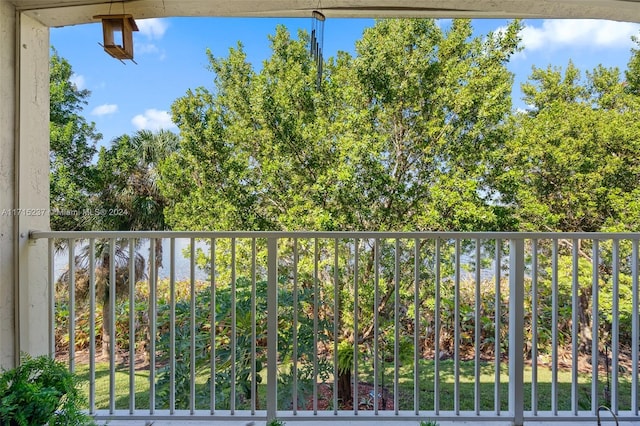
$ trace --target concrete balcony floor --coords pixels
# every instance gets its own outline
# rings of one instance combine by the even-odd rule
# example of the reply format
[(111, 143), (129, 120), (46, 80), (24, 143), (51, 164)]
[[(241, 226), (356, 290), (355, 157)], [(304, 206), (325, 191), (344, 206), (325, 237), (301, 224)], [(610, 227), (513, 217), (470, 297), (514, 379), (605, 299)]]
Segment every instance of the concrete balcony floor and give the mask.
[[(217, 424), (227, 426), (265, 426), (265, 421), (191, 421), (143, 421), (138, 420), (134, 421), (112, 421), (108, 422), (108, 426), (196, 426), (213, 425)], [(300, 420), (296, 421), (286, 421), (284, 426), (326, 426), (330, 424), (333, 426), (361, 426), (368, 423), (358, 420), (341, 420), (337, 421), (333, 420), (318, 421), (314, 420)], [(437, 421), (438, 426), (460, 426), (464, 425), (483, 426), (510, 426), (512, 422), (506, 421), (502, 422), (488, 421)], [(525, 421), (524, 426), (577, 426), (596, 425), (596, 422), (577, 421), (537, 422), (538, 421), (528, 422)], [(380, 420), (375, 422), (382, 425), (387, 424), (395, 426), (419, 426), (419, 421), (413, 420), (401, 421), (395, 420), (390, 423), (383, 420)], [(628, 426), (640, 426), (640, 418), (636, 421), (621, 421), (619, 425)], [(615, 421), (608, 419), (603, 419), (600, 426), (615, 426)]]

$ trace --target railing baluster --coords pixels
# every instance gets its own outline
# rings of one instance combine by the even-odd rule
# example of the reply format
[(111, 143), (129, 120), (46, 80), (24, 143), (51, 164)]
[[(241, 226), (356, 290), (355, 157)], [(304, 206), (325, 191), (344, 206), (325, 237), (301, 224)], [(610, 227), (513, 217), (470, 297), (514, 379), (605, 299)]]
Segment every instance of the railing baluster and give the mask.
[(136, 356), (136, 332), (135, 309), (135, 289), (136, 285), (135, 264), (135, 247), (134, 245), (135, 239), (129, 238), (129, 244), (128, 253), (129, 257), (128, 262), (129, 270), (128, 274), (129, 288), (129, 413), (134, 415), (135, 409), (135, 378)]
[(211, 257), (210, 261), (211, 269), (211, 285), (210, 283), (211, 299), (210, 313), (211, 321), (211, 339), (210, 343), (211, 347), (210, 363), (211, 367), (210, 380), (210, 414), (215, 414), (216, 408), (216, 329), (217, 325), (216, 310), (216, 239), (211, 237)]
[[(379, 407), (379, 399), (378, 395), (379, 383), (378, 378), (380, 373), (379, 352), (379, 314), (380, 298), (379, 289), (380, 267), (380, 240), (376, 238), (374, 242), (374, 304), (373, 308), (374, 334), (374, 414), (377, 415)], [(383, 388), (381, 392), (385, 392)], [(386, 397), (382, 399), (386, 401)]]
[(313, 315), (314, 342), (313, 359), (313, 377), (314, 381), (313, 392), (313, 413), (317, 415), (318, 409), (318, 389), (319, 365), (318, 354), (319, 340), (319, 324), (318, 320), (319, 316), (319, 258), (320, 254), (319, 249), (319, 243), (317, 237), (314, 240), (314, 292)]
[[(191, 238), (190, 246), (189, 267), (189, 309), (191, 314), (191, 318), (189, 322), (189, 334), (191, 346), (189, 353), (189, 411), (192, 415), (196, 410), (196, 238)], [(230, 365), (235, 365), (235, 363)]]
[(251, 336), (252, 334), (251, 344), (251, 414), (255, 416), (258, 396), (257, 389), (257, 374), (256, 367), (257, 345), (257, 310), (256, 306), (257, 298), (257, 281), (256, 274), (257, 274), (256, 259), (257, 255), (256, 238), (251, 238), (252, 245), (251, 276), (252, 274), (251, 287)]
[(109, 315), (110, 317), (108, 322), (109, 330), (109, 360), (110, 382), (109, 393), (110, 397), (109, 404), (109, 413), (113, 414), (115, 410), (116, 391), (115, 384), (115, 341), (116, 337), (115, 328), (116, 302), (116, 238), (109, 239), (109, 288), (108, 286), (110, 304)]
[(619, 305), (619, 290), (620, 282), (619, 278), (620, 272), (620, 254), (619, 239), (613, 239), (613, 256), (612, 260), (613, 274), (612, 315), (612, 325), (611, 329), (612, 339), (611, 347), (612, 351), (611, 376), (611, 410), (618, 415), (619, 381)]
[(56, 354), (56, 345), (55, 332), (56, 328), (55, 313), (56, 286), (55, 279), (55, 254), (54, 239), (51, 238), (47, 240), (48, 247), (48, 320), (49, 330), (52, 330), (49, 334), (50, 337), (49, 342), (49, 358), (55, 358)]
[(267, 422), (275, 419), (277, 412), (277, 390), (278, 330), (278, 314), (277, 310), (278, 304), (278, 239), (274, 237), (270, 237), (267, 242), (268, 246), (268, 260), (267, 317), (268, 336), (267, 361)]
[(69, 368), (71, 372), (75, 372), (75, 304), (76, 306), (75, 297), (76, 267), (75, 256), (75, 247), (76, 239), (69, 239), (68, 242), (69, 266), (69, 306), (68, 310), (69, 312)]
[(494, 325), (495, 329), (494, 334), (494, 351), (495, 355), (494, 366), (494, 411), (496, 415), (500, 415), (501, 409), (501, 392), (500, 388), (501, 378), (501, 317), (502, 313), (501, 306), (502, 301), (501, 294), (501, 260), (502, 242), (499, 238), (495, 240), (495, 263), (494, 267), (495, 283), (495, 291), (494, 312), (495, 318)]
[(156, 307), (157, 305), (157, 294), (156, 259), (156, 241), (151, 237), (149, 245), (149, 263), (151, 266), (149, 269), (149, 311), (150, 333), (150, 354), (149, 377), (149, 394), (150, 414), (155, 414), (156, 404), (156, 345), (157, 323)]
[(297, 378), (298, 374), (298, 335), (297, 331), (298, 327), (298, 267), (299, 255), (297, 238), (293, 238), (293, 302), (292, 311), (293, 319), (292, 340), (293, 338), (292, 369), (293, 379), (292, 400), (293, 414), (297, 415), (298, 395), (298, 382)]
[(420, 284), (420, 240), (416, 238), (414, 241), (414, 387), (414, 414), (419, 416), (419, 405), (420, 363), (420, 310), (420, 298), (419, 294)]
[(354, 300), (353, 312), (354, 316), (354, 331), (353, 354), (353, 405), (354, 415), (358, 415), (358, 398), (359, 400), (358, 391), (358, 385), (359, 381), (358, 372), (358, 340), (359, 326), (358, 322), (359, 308), (358, 310), (359, 300), (358, 284), (359, 276), (359, 239), (355, 237), (354, 244), (354, 274), (353, 278)]
[(176, 343), (176, 287), (176, 272), (175, 259), (176, 253), (175, 238), (170, 238), (170, 268), (169, 287), (170, 320), (169, 330), (170, 338), (169, 358), (170, 366), (169, 405), (170, 414), (175, 414), (176, 396), (176, 353), (175, 349)]
[(394, 363), (394, 413), (397, 415), (399, 411), (399, 384), (400, 374), (399, 370), (400, 362), (396, 361), (400, 359), (399, 341), (400, 343), (400, 250), (399, 239), (395, 238), (395, 256), (394, 279), (394, 360), (396, 360)]
[(459, 238), (456, 238), (455, 243), (455, 266), (454, 289), (454, 415), (460, 415), (460, 352), (459, 348), (460, 344), (460, 291), (461, 269), (461, 242)]
[(639, 242), (637, 238), (632, 241), (632, 261), (631, 265), (632, 281), (632, 364), (631, 410), (634, 416), (638, 416), (638, 393), (639, 355), (638, 351), (639, 337), (639, 294), (639, 258)]
[(578, 415), (578, 361), (579, 321), (578, 315), (579, 309), (579, 300), (578, 292), (580, 283), (579, 280), (579, 252), (580, 240), (573, 238), (572, 243), (572, 299), (571, 303), (572, 309), (572, 337), (571, 341), (572, 349), (571, 390), (571, 409), (574, 416)]
[(532, 250), (532, 255), (531, 278), (532, 282), (531, 287), (532, 309), (532, 367), (531, 392), (531, 409), (534, 416), (538, 416), (538, 240), (533, 238), (531, 242)]
[(231, 348), (231, 393), (229, 396), (229, 406), (231, 410), (231, 415), (235, 414), (236, 408), (236, 369), (237, 351), (238, 337), (236, 327), (236, 307), (237, 301), (236, 294), (237, 290), (236, 261), (236, 239), (232, 237), (231, 242), (231, 340), (230, 344)]
[(524, 258), (524, 239), (511, 239), (510, 246), (509, 305), (509, 407), (512, 414), (514, 426), (522, 426), (524, 421), (524, 357), (523, 353), (524, 347), (524, 277), (525, 273)]
[(558, 306), (559, 302), (558, 269), (558, 240), (554, 239), (552, 243), (552, 319), (551, 323), (552, 335), (552, 372), (551, 395), (551, 411), (554, 416), (558, 416), (558, 331)]
[(96, 356), (96, 317), (95, 313), (96, 309), (96, 280), (95, 271), (96, 267), (95, 250), (95, 239), (91, 238), (89, 241), (89, 320), (90, 339), (89, 360), (89, 415), (95, 415), (95, 393), (96, 389), (95, 382), (96, 374), (95, 376), (96, 368), (95, 362)]
[(600, 287), (599, 278), (599, 267), (600, 260), (599, 241), (594, 239), (592, 253), (592, 344), (591, 363), (592, 367), (591, 406), (592, 414), (597, 415), (599, 408), (599, 349), (599, 291)]
[(434, 411), (437, 416), (440, 412), (440, 333), (441, 321), (440, 317), (441, 307), (441, 297), (440, 293), (441, 281), (441, 264), (440, 243), (440, 239), (436, 237), (435, 244), (435, 263), (436, 267), (435, 274), (435, 298), (434, 317), (435, 317), (434, 346)]
[(475, 359), (474, 372), (474, 407), (476, 416), (480, 414), (480, 330), (480, 323), (481, 319), (480, 315), (481, 303), (481, 293), (480, 289), (481, 283), (481, 239), (476, 239), (475, 242), (475, 302), (474, 311), (474, 329), (475, 333), (474, 344)]
[(340, 279), (339, 270), (339, 239), (335, 237), (334, 242), (334, 305), (333, 309), (334, 315), (334, 331), (333, 366), (334, 377), (333, 390), (333, 411), (334, 415), (338, 415), (338, 379), (339, 375), (338, 352), (338, 342), (340, 319), (340, 300), (339, 277)]

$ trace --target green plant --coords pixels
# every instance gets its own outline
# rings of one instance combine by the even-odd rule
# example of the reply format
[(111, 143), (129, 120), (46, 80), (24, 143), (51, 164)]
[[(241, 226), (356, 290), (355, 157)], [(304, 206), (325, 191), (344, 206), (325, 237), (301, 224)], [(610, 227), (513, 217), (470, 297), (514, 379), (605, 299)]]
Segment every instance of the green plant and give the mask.
[(284, 426), (286, 423), (284, 421), (276, 419), (271, 419), (273, 420), (268, 421), (266, 425), (267, 426)]
[(346, 340), (341, 340), (338, 345), (337, 357), (338, 361), (338, 399), (344, 403), (351, 400), (352, 396), (351, 380), (353, 363), (354, 361), (353, 344)]
[(439, 425), (436, 421), (430, 420), (426, 420), (428, 421), (422, 421), (420, 422), (420, 426), (437, 426)]
[(64, 365), (46, 356), (42, 356), (33, 358), (27, 355), (23, 355), (20, 365), (14, 369), (3, 371), (0, 375), (0, 426), (34, 426), (47, 424), (51, 426), (66, 426), (95, 425), (93, 419), (81, 411), (80, 407), (83, 400), (77, 388), (78, 383), (76, 378)]

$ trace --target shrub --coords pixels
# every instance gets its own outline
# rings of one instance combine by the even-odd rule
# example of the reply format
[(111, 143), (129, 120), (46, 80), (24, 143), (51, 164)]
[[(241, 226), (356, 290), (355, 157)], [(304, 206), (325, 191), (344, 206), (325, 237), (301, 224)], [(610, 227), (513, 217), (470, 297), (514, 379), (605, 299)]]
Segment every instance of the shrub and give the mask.
[(0, 426), (34, 426), (38, 425), (63, 426), (95, 425), (94, 420), (79, 409), (82, 399), (77, 389), (77, 379), (63, 364), (44, 356), (34, 358), (24, 355), (19, 366), (11, 370), (3, 371), (0, 375)]

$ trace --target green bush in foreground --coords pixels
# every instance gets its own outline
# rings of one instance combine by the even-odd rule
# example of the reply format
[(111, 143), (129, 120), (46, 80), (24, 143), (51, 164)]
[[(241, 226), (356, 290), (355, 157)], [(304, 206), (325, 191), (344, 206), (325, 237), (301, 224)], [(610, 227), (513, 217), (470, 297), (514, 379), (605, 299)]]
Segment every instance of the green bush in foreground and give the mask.
[(55, 361), (46, 356), (32, 358), (28, 355), (24, 355), (19, 366), (13, 369), (4, 371), (0, 375), (0, 426), (34, 426), (47, 424), (51, 426), (75, 426), (96, 425), (91, 417), (82, 412), (80, 408), (83, 400), (77, 388), (77, 380), (64, 364)]

